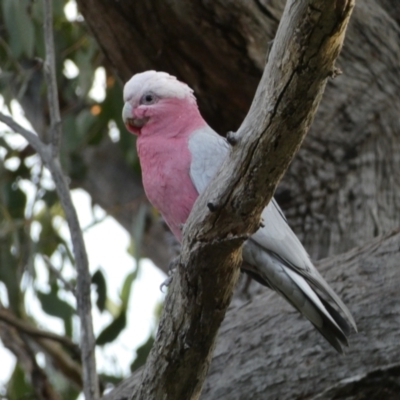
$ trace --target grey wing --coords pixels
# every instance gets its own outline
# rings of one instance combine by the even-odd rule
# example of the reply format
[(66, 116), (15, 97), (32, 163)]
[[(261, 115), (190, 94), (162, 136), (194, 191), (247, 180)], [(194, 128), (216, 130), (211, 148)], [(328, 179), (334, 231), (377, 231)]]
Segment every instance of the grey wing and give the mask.
[(356, 324), (349, 310), (342, 301), (330, 287), (311, 262), (309, 256), (301, 243), (288, 224), (282, 211), (274, 199), (272, 199), (268, 206), (263, 210), (262, 217), (264, 226), (257, 231), (250, 239), (266, 250), (273, 253), (281, 260), (284, 265), (297, 273), (334, 301), (347, 317), (352, 326), (356, 329)]
[(195, 131), (189, 137), (188, 145), (191, 155), (190, 177), (196, 189), (199, 193), (203, 192), (211, 180), (218, 171), (224, 160), (228, 155), (230, 147), (226, 140), (220, 136), (210, 127), (207, 126), (203, 128)]

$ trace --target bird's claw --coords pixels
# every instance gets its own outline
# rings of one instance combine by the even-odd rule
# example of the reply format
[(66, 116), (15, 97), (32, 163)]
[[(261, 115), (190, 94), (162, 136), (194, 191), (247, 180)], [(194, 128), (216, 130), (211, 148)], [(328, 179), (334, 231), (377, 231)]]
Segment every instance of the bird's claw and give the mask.
[(164, 287), (168, 288), (171, 283), (173, 279), (173, 274), (174, 270), (173, 269), (170, 273), (169, 271), (169, 276), (161, 283), (160, 287), (160, 291), (163, 293), (164, 293), (163, 290)]
[(160, 291), (163, 292), (163, 288), (165, 287), (168, 288), (171, 283), (172, 282), (175, 271), (179, 263), (179, 257), (180, 256), (176, 257), (169, 263), (167, 274), (168, 274), (168, 277), (161, 283), (160, 287)]

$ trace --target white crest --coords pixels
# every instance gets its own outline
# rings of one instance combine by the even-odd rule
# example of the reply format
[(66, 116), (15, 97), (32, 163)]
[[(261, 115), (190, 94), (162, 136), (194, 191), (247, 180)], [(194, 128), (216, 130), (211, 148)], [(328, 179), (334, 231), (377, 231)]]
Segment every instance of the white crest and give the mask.
[(124, 100), (125, 102), (141, 98), (142, 95), (147, 92), (151, 92), (162, 98), (178, 98), (182, 99), (186, 97), (196, 101), (191, 88), (187, 85), (177, 80), (177, 78), (164, 72), (159, 72), (152, 70), (136, 74), (124, 85)]

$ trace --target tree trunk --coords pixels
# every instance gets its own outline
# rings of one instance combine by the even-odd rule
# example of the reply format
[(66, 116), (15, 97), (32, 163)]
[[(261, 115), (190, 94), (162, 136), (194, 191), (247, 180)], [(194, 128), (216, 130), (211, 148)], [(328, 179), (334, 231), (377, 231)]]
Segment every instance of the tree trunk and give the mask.
[[(245, 304), (231, 307), (221, 327), (211, 367), (201, 398), (209, 400), (218, 399), (240, 400), (255, 399), (281, 400), (304, 399), (360, 399), (377, 400), (398, 399), (400, 391), (400, 349), (398, 342), (400, 331), (400, 305), (398, 293), (400, 282), (400, 270), (398, 263), (400, 252), (400, 232), (396, 231), (386, 236), (375, 239), (362, 248), (356, 248), (344, 254), (324, 260), (317, 266), (332, 286), (348, 305), (357, 322), (359, 333), (350, 337), (350, 346), (345, 355), (339, 355), (329, 346), (308, 321), (303, 318), (275, 293), (266, 291)], [(120, 400), (128, 398), (133, 389), (140, 381), (141, 369), (103, 399), (106, 400)]]

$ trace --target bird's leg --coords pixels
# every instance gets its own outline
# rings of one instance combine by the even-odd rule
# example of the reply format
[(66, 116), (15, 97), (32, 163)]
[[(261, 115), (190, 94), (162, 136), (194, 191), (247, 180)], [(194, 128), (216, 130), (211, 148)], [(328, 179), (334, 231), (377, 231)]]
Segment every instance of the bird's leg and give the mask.
[(163, 288), (165, 287), (169, 287), (173, 279), (174, 274), (177, 267), (178, 267), (179, 261), (180, 256), (179, 255), (175, 257), (174, 257), (169, 264), (167, 273), (168, 277), (164, 280), (160, 286), (160, 291), (163, 292)]

